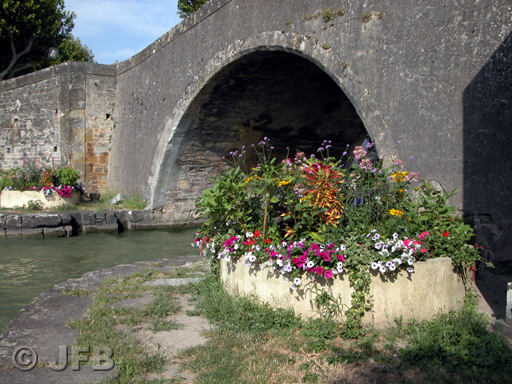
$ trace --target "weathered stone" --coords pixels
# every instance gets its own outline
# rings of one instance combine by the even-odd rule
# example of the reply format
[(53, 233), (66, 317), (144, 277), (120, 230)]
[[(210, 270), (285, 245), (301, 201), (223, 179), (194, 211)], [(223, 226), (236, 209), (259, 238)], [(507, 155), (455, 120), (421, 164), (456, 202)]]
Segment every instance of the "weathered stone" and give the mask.
[(86, 226), (94, 225), (96, 222), (96, 214), (93, 212), (82, 212), (82, 225), (83, 227)]
[(67, 213), (61, 213), (61, 224), (64, 225), (71, 225), (72, 223), (73, 218), (72, 218), (71, 214)]
[(40, 238), (44, 237), (43, 234), (43, 228), (22, 228), (21, 231), (21, 236), (23, 237), (36, 238)]
[(20, 237), (22, 236), (21, 227), (19, 228), (7, 228), (5, 229), (5, 233), (6, 237)]
[(116, 216), (115, 212), (111, 211), (109, 211), (105, 213), (105, 219), (106, 223), (111, 224), (115, 223), (116, 224), (118, 223), (118, 219)]
[(138, 230), (142, 230), (149, 229), (147, 230), (154, 229), (161, 229), (173, 227), (170, 223), (162, 221), (157, 221), (159, 222), (137, 222), (136, 225), (136, 229)]
[(73, 228), (72, 226), (64, 226), (64, 228), (66, 232), (66, 236), (68, 237), (73, 236), (74, 233)]
[(37, 213), (32, 214), (28, 213), (22, 215), (21, 224), (22, 228), (27, 228), (50, 227), (56, 227), (62, 224), (61, 215), (59, 214)]
[(106, 213), (104, 212), (96, 212), (95, 215), (95, 223), (97, 224), (101, 224), (106, 223)]
[(136, 222), (143, 221), (143, 220), (145, 217), (145, 211), (137, 210), (131, 210), (127, 212), (128, 221), (132, 222)]
[(65, 227), (60, 226), (62, 227), (57, 227), (43, 228), (43, 234), (45, 238), (52, 237), (66, 237), (67, 235)]
[(115, 205), (116, 204), (123, 202), (125, 199), (124, 195), (120, 193), (109, 200), (109, 204)]
[(9, 229), (21, 228), (21, 214), (7, 214), (5, 218), (5, 226), (8, 230)]

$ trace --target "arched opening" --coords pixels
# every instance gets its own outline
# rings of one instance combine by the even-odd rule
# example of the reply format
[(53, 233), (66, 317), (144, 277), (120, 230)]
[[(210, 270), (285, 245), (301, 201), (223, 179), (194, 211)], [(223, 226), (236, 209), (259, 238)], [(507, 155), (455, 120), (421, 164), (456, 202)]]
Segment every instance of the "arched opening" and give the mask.
[[(293, 156), (296, 151), (303, 151), (307, 154), (315, 153), (323, 140), (332, 140), (331, 155), (340, 156), (350, 146), (360, 145), (369, 134), (351, 102), (332, 78), (315, 64), (304, 57), (283, 51), (260, 51), (248, 54), (224, 67), (205, 85), (189, 106), (175, 131), (180, 133), (179, 156), (174, 156), (172, 178), (165, 193), (164, 211), (180, 213), (192, 212), (194, 200), (209, 183), (209, 178), (216, 175), (230, 165), (221, 158), (244, 146), (249, 147), (265, 137), (270, 139), (278, 157), (285, 157), (288, 151)], [(248, 156), (249, 166), (255, 165), (257, 158)]]

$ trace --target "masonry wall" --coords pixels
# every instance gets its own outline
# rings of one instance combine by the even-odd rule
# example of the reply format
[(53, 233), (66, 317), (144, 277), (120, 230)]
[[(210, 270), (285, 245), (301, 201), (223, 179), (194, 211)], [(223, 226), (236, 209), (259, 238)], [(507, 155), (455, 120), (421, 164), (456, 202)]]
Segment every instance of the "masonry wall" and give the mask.
[(113, 122), (115, 83), (115, 68), (87, 63), (66, 63), (34, 73), (0, 83), (0, 168), (5, 169), (17, 166), (24, 166), (28, 161), (47, 166), (71, 165), (80, 172), (81, 178), (89, 191), (98, 191), (107, 189), (108, 159)]

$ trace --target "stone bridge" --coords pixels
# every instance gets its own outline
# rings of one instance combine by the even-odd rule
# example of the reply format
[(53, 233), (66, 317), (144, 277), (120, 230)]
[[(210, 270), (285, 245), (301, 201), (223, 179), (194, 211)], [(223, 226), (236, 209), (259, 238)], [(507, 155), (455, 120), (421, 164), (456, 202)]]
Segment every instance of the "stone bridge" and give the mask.
[(227, 167), (220, 157), (244, 145), (248, 146), (267, 135), (276, 147), (314, 151), (324, 139), (332, 140), (339, 152), (368, 138), (376, 143), (379, 156), (397, 156), (410, 163), (410, 167), (448, 191), (461, 191), (451, 202), (473, 217), (479, 240), (493, 260), (512, 260), (511, 190), (512, 168), (508, 153), (512, 147), (512, 3), (508, 0), (213, 0), (134, 57), (112, 65), (68, 63), (0, 83), (0, 163), (3, 168), (21, 164), (25, 158), (38, 158), (41, 162), (68, 163), (78, 168), (90, 191), (137, 191), (145, 195), (151, 208), (161, 211), (166, 220), (179, 223), (191, 220), (195, 197), (208, 185), (208, 179)]

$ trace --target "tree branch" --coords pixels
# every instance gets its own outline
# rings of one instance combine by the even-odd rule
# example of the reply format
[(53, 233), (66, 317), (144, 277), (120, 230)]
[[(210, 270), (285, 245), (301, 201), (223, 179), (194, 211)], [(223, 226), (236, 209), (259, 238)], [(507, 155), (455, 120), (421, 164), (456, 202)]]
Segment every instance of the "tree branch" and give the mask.
[(34, 35), (31, 37), (27, 45), (23, 51), (16, 53), (16, 48), (14, 44), (14, 40), (12, 34), (10, 36), (11, 45), (11, 49), (13, 56), (10, 63), (7, 68), (0, 73), (0, 80), (3, 80), (7, 75), (7, 78), (12, 78), (15, 73), (21, 70), (32, 66), (32, 64), (26, 64), (19, 67), (14, 70), (13, 69), (19, 58), (28, 53), (29, 53), (32, 47), (35, 37)]

